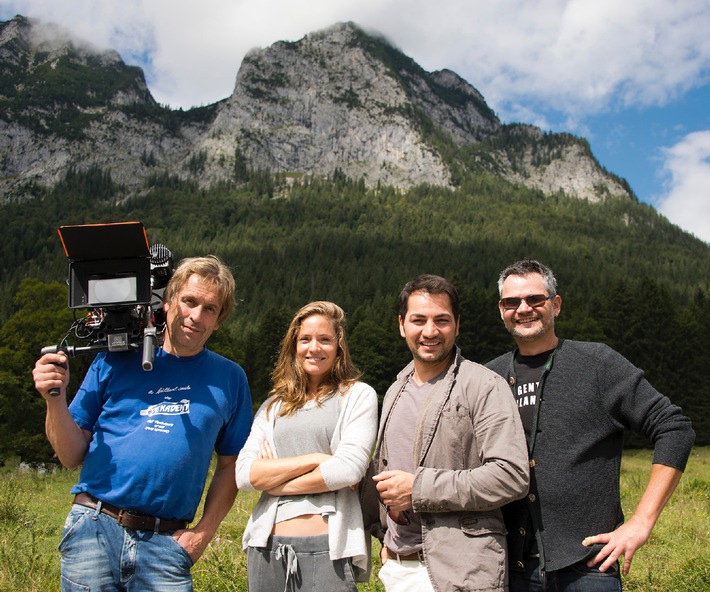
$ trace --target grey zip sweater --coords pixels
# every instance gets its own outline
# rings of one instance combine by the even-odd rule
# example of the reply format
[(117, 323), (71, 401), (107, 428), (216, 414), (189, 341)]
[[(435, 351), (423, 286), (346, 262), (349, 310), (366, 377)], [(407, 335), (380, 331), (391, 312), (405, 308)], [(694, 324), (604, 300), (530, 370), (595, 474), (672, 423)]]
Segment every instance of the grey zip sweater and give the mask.
[[(531, 468), (530, 492), (526, 498), (503, 508), (508, 533), (509, 558), (512, 570), (521, 565), (528, 517), (532, 518), (542, 567), (546, 572), (555, 571), (591, 557), (603, 546), (583, 547), (584, 537), (614, 530), (624, 521), (620, 499), (620, 469), (624, 432), (628, 429), (646, 435), (654, 446), (653, 462), (684, 470), (695, 438), (689, 419), (683, 415), (681, 409), (652, 387), (642, 372), (617, 352), (604, 344), (562, 340), (548, 362), (541, 381), (534, 424), (528, 443)], [(506, 379), (511, 388), (515, 389), (514, 352), (508, 352), (485, 365)]]

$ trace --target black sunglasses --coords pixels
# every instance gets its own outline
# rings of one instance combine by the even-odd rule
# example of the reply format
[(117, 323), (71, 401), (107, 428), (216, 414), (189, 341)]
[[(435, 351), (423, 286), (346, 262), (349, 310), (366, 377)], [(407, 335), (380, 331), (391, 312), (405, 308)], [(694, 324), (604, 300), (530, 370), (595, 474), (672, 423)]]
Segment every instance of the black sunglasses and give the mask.
[(544, 305), (546, 301), (554, 299), (554, 295), (547, 296), (543, 294), (535, 294), (522, 297), (513, 297), (501, 298), (499, 302), (502, 308), (506, 310), (517, 310), (517, 309), (523, 301), (530, 307), (536, 308)]

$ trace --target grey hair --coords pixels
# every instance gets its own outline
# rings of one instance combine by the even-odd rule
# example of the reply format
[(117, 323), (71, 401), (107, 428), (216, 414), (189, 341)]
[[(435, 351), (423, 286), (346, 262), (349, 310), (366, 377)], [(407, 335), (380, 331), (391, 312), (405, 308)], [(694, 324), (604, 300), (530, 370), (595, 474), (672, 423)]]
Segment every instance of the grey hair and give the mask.
[(557, 281), (551, 269), (538, 261), (530, 259), (525, 259), (516, 262), (504, 269), (500, 274), (498, 281), (498, 285), (499, 295), (502, 295), (503, 283), (510, 275), (525, 275), (534, 273), (542, 276), (543, 283), (550, 296), (555, 296), (557, 293)]

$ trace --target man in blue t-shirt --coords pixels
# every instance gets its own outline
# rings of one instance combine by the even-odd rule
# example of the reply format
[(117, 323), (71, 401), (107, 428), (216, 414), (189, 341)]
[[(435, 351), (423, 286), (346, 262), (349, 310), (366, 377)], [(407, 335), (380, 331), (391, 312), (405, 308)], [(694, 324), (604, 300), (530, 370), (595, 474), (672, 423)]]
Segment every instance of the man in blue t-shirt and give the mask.
[[(72, 403), (67, 405), (66, 388), (70, 377), (65, 353), (47, 354), (37, 361), (33, 374), (36, 387), (47, 403), (46, 433), (61, 463), (69, 469), (83, 464), (78, 483), (71, 489), (75, 497), (60, 541), (62, 590), (87, 589), (139, 591), (192, 591), (191, 566), (199, 559), (234, 502), (237, 491), (234, 473), (235, 460), (249, 432), (252, 416), (251, 398), (245, 372), (235, 363), (204, 348), (210, 334), (224, 323), (234, 307), (234, 279), (228, 268), (214, 256), (186, 259), (178, 266), (165, 291), (166, 330), (163, 345), (156, 354), (152, 372), (142, 370), (140, 351), (112, 352), (97, 355)], [(207, 494), (202, 517), (190, 528), (204, 490), (213, 450), (217, 455), (217, 464)], [(59, 397), (50, 394), (51, 389), (60, 389)]]

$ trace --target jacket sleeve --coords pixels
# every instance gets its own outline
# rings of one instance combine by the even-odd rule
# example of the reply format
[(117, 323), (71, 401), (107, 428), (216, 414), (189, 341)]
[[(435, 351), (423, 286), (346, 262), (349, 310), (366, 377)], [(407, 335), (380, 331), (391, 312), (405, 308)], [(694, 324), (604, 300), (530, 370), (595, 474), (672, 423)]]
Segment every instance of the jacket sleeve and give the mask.
[[(529, 464), (526, 440), (518, 412), (508, 386), (502, 378), (487, 370), (485, 380), (468, 382), (457, 387), (465, 389), (465, 399), (470, 402), (466, 417), (457, 409), (447, 409), (441, 416), (436, 436), (441, 441), (432, 443), (432, 449), (444, 450), (447, 438), (450, 451), (448, 456), (433, 457), (416, 471), (413, 487), (413, 506), (416, 511), (429, 512), (474, 511), (492, 510), (524, 496), (528, 492), (529, 478)], [(453, 429), (454, 425), (466, 425), (467, 430), (472, 426), (472, 436), (467, 436), (465, 431)], [(456, 437), (462, 433), (464, 444)]]
[(377, 397), (373, 388), (363, 383), (357, 383), (350, 388), (342, 414), (340, 434), (340, 438), (332, 453), (332, 457), (320, 465), (321, 473), (325, 483), (332, 492), (359, 483), (364, 476), (369, 463), (377, 431)]

